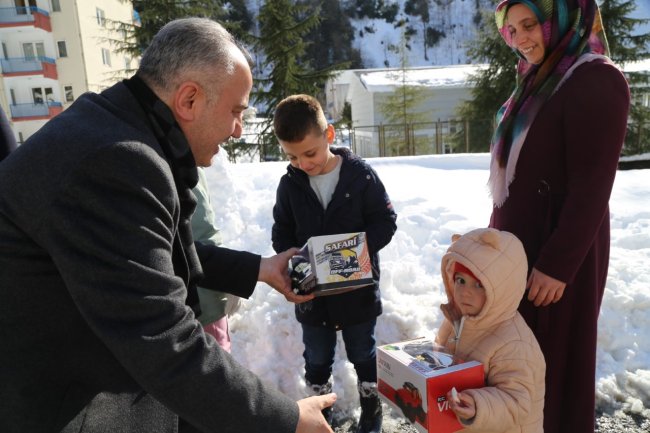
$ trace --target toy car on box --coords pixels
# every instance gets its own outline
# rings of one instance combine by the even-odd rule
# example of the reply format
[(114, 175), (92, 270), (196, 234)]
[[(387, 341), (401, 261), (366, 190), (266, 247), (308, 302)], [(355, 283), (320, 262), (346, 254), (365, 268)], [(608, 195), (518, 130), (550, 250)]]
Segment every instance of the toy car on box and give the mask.
[(365, 232), (350, 233), (311, 237), (299, 252), (289, 260), (289, 272), (294, 293), (305, 294), (313, 293), (317, 296), (337, 294), (353, 290), (373, 284), (371, 264), (367, 247)]
[(480, 362), (472, 361), (466, 362), (454, 356), (428, 339), (422, 338), (377, 347), (378, 387), (379, 395), (391, 407), (410, 421), (421, 433), (452, 433), (463, 428), (450, 408), (446, 396), (454, 386), (457, 390), (484, 387), (484, 369)]

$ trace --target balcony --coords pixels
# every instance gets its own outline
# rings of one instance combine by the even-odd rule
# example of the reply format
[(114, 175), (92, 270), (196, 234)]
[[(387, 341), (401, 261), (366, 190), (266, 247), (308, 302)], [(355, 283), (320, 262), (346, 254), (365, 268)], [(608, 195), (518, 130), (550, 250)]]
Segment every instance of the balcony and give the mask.
[(43, 120), (50, 119), (63, 111), (62, 103), (54, 101), (49, 101), (46, 103), (34, 103), (12, 104), (10, 106), (11, 117), (14, 122), (18, 121), (39, 120)]
[(0, 65), (2, 69), (2, 75), (5, 77), (12, 77), (34, 75), (43, 75), (44, 78), (58, 79), (58, 75), (56, 66), (55, 59), (42, 56), (37, 57), (19, 58), (0, 59)]
[(42, 29), (48, 32), (52, 32), (49, 14), (47, 11), (37, 7), (5, 7), (0, 9), (0, 28), (27, 26), (31, 26)]

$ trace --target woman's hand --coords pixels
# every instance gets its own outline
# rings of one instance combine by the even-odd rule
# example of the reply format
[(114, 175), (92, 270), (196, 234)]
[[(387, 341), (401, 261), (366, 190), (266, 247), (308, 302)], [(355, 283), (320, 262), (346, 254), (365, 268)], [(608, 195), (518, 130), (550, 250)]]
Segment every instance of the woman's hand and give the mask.
[(551, 303), (555, 303), (559, 301), (563, 295), (566, 283), (553, 278), (534, 268), (533, 269), (527, 281), (527, 285), (529, 289), (528, 300), (533, 301), (535, 306), (546, 306)]

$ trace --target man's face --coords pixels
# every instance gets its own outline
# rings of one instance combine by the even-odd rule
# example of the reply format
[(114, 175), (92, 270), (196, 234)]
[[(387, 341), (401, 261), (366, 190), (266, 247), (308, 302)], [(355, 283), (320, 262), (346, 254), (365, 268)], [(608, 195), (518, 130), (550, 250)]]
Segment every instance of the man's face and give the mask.
[(243, 112), (248, 106), (249, 96), (252, 86), (252, 75), (250, 69), (243, 59), (237, 63), (233, 75), (227, 76), (215, 95), (211, 95), (208, 102), (208, 96), (205, 92), (210, 90), (204, 88), (202, 97), (197, 100), (197, 117), (187, 129), (185, 133), (190, 145), (197, 166), (210, 167), (214, 155), (219, 152), (219, 146), (231, 137), (239, 138), (242, 133)]

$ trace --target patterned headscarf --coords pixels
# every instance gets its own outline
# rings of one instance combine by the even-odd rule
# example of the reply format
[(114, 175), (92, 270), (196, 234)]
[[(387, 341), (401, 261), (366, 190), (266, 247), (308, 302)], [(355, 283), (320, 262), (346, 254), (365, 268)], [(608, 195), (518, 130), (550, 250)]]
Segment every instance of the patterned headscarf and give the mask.
[(513, 42), (507, 26), (507, 12), (511, 5), (520, 4), (527, 6), (536, 16), (542, 28), (545, 50), (544, 60), (538, 65), (528, 63), (521, 54), (515, 50), (520, 59), (517, 66), (516, 89), (497, 113), (497, 127), (491, 143), (491, 161), (489, 185), (495, 206), (502, 206), (508, 195), (508, 188), (513, 179), (518, 156), (529, 129), (537, 114), (570, 69), (583, 54), (590, 53), (601, 55), (608, 55), (608, 47), (598, 7), (595, 0), (503, 0), (497, 7), (495, 12), (497, 28), (508, 45), (512, 47)]

